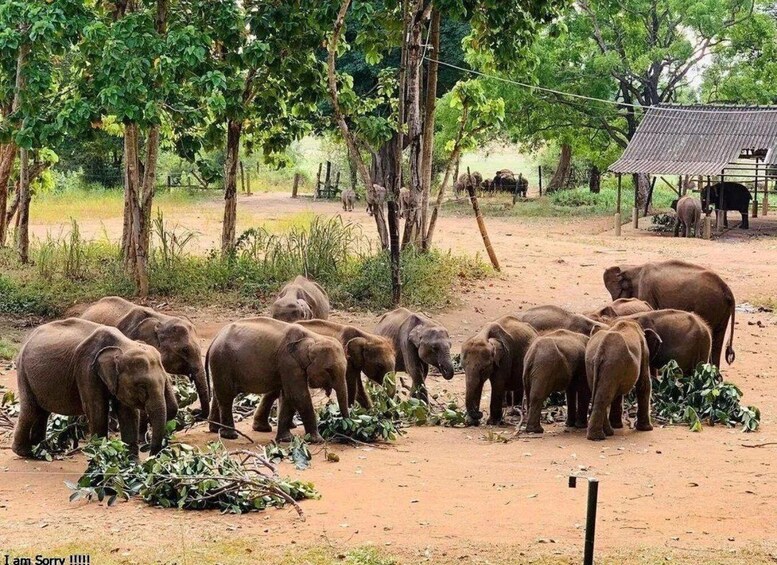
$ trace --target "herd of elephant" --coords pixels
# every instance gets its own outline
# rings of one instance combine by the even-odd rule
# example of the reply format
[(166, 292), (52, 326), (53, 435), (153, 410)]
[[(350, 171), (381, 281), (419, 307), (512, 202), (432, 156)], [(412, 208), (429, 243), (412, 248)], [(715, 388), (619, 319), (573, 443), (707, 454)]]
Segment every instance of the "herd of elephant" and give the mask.
[(740, 229), (749, 229), (749, 212), (752, 195), (746, 186), (739, 183), (726, 181), (713, 184), (709, 186), (709, 191), (705, 188), (701, 189), (702, 200), (686, 195), (672, 201), (671, 208), (676, 211), (677, 217), (673, 235), (678, 236), (682, 232), (682, 237), (690, 237), (693, 230), (695, 237), (702, 237), (701, 223), (704, 212), (713, 207), (723, 212), (723, 227), (728, 227), (727, 211), (731, 210), (740, 212), (742, 217)]
[[(175, 417), (178, 408), (170, 374), (187, 375), (195, 384), (200, 404), (199, 419), (209, 421), (209, 430), (231, 440), (237, 437), (232, 408), (235, 397), (242, 393), (263, 394), (252, 421), (254, 431), (271, 431), (269, 417), (274, 401), (279, 400), (277, 441), (290, 441), (294, 414), (299, 413), (306, 433), (314, 443), (320, 441), (310, 388), (334, 391), (343, 417), (348, 417), (352, 404), (371, 405), (360, 375), (380, 384), (388, 373), (401, 370), (411, 377), (414, 395), (427, 401), (425, 381), (431, 365), (450, 381), (454, 376), (449, 333), (439, 322), (401, 307), (382, 315), (372, 332), (328, 320), (330, 305), (324, 288), (300, 275), (281, 290), (266, 317), (245, 318), (228, 324), (215, 336), (203, 359), (195, 328), (189, 319), (167, 315), (116, 297), (106, 297), (88, 307), (81, 315), (41, 325), (31, 333), (16, 358), (20, 412), (11, 449), (20, 456), (32, 457), (33, 447), (44, 439), (49, 414), (87, 415), (91, 435), (107, 436), (111, 410), (117, 415), (121, 437), (135, 456), (150, 424), (152, 455), (161, 450), (167, 421)], [(734, 361), (735, 300), (730, 288), (715, 272), (680, 260), (613, 267), (604, 271), (604, 283), (614, 302), (584, 314), (573, 313), (554, 305), (540, 306), (498, 318), (461, 344), (461, 361), (465, 375), (467, 424), (478, 425), (483, 416), (480, 407), (484, 383), (490, 382), (491, 394), (488, 424), (500, 424), (506, 398), (528, 403), (527, 432), (543, 432), (540, 422), (542, 405), (553, 391), (567, 391), (567, 426), (586, 428), (589, 440), (603, 439), (622, 424), (622, 397), (636, 387), (638, 407), (636, 429), (650, 430), (651, 373), (674, 359), (683, 371), (692, 371), (701, 361), (719, 365), (729, 321), (732, 329), (725, 353), (728, 364)]]

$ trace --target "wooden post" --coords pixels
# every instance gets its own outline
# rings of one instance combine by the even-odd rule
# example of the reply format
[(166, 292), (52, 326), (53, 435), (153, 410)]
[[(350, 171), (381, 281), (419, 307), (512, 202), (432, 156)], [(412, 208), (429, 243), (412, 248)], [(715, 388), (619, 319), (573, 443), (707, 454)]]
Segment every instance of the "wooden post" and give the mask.
[(757, 219), (758, 215), (758, 186), (759, 178), (758, 180), (759, 168), (758, 159), (756, 159), (755, 169), (754, 192), (754, 196), (752, 206), (752, 217)]
[(469, 167), (467, 168), (468, 182), (466, 187), (476, 218), (477, 224), (492, 265), (497, 272), (501, 271), (499, 263), (489, 238), (483, 217), (480, 211), (471, 176)]
[(762, 216), (767, 216), (769, 211), (768, 188), (769, 179), (766, 175), (764, 178), (763, 202), (762, 207)]
[(246, 185), (245, 172), (244, 168), (244, 164), (242, 160), (240, 160), (239, 163), (240, 179), (242, 192), (247, 194), (248, 192)]
[(167, 176), (167, 187), (168, 191), (170, 191), (172, 186), (171, 176), (169, 173)]
[(327, 160), (326, 164), (326, 168), (324, 185), (323, 189), (324, 193), (324, 197), (328, 198), (331, 188), (331, 162)]
[(615, 235), (620, 237), (621, 233), (622, 218), (621, 213), (622, 181), (622, 177), (621, 173), (617, 173), (617, 195), (616, 212), (614, 217), (615, 227)]
[(319, 163), (319, 165), (316, 180), (316, 185), (315, 189), (314, 198), (318, 198), (319, 194), (320, 194), (321, 184), (322, 163)]
[(336, 196), (339, 190), (340, 175), (340, 171), (338, 170), (336, 174), (334, 189), (334, 193), (330, 196)]
[(638, 230), (639, 226), (639, 211), (638, 207), (639, 189), (639, 181), (636, 175), (631, 175), (634, 183), (634, 197), (632, 219), (633, 228)]
[(540, 198), (542, 195), (542, 169), (541, 165), (538, 165), (538, 176), (539, 194)]
[(295, 173), (294, 178), (292, 190), (292, 198), (297, 198), (298, 196), (298, 189), (300, 181), (301, 176), (299, 172)]
[(711, 223), (711, 218), (708, 214), (704, 216), (704, 220), (703, 235), (704, 239), (711, 239), (712, 234)]

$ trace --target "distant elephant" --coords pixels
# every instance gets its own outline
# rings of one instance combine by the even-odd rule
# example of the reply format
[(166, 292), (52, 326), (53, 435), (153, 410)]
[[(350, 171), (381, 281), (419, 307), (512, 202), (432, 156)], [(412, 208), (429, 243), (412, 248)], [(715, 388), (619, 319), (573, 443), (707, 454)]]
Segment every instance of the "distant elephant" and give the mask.
[(482, 176), (479, 172), (475, 171), (470, 173), (464, 173), (460, 174), (454, 185), (454, 190), (457, 194), (461, 192), (467, 193), (470, 185), (475, 192), (481, 189), (483, 182)]
[(385, 337), (391, 342), (396, 353), (395, 364), (396, 371), (405, 371), (412, 379), (413, 394), (425, 402), (429, 402), (425, 383), (429, 365), (437, 368), (446, 380), (453, 379), (454, 372), (450, 352), (451, 342), (448, 332), (443, 326), (420, 314), (414, 313), (404, 308), (398, 308), (383, 315), (376, 326), (375, 333)]
[(736, 302), (730, 287), (713, 271), (697, 265), (676, 260), (661, 262), (648, 263), (637, 266), (615, 266), (607, 269), (603, 276), (605, 286), (610, 293), (613, 299), (635, 297), (646, 301), (655, 309), (663, 309), (672, 308), (696, 313), (707, 323), (712, 332), (712, 346), (710, 362), (719, 367), (721, 355), (727, 327), (730, 319), (731, 331), (726, 351), (726, 360), (730, 365), (736, 359), (733, 347)]
[(368, 215), (373, 216), (376, 210), (383, 208), (387, 195), (387, 191), (385, 187), (374, 183), (366, 192), (367, 210)]
[[(620, 319), (607, 329), (597, 331), (589, 340), (585, 353), (586, 370), (592, 403), (587, 432), (587, 440), (602, 440), (614, 433), (613, 428), (622, 428), (622, 398), (636, 386), (637, 404), (637, 417), (636, 430), (649, 431), (653, 429), (650, 418), (651, 380), (649, 364), (649, 347), (645, 333), (636, 321)], [(653, 331), (649, 331), (651, 342), (661, 341)]]
[(524, 178), (522, 174), (519, 173), (518, 179), (516, 179), (515, 184), (515, 192), (516, 196), (519, 196), (525, 198), (527, 197), (528, 187), (528, 180)]
[(701, 229), (702, 207), (700, 200), (689, 196), (684, 196), (671, 202), (671, 206), (677, 213), (674, 231), (675, 237), (679, 235), (681, 225), (683, 229), (683, 237), (691, 237), (691, 228), (697, 238), (702, 236)]
[(639, 313), (627, 316), (621, 319), (636, 321), (644, 331), (652, 330), (660, 337), (661, 341), (657, 350), (651, 350), (650, 365), (654, 372), (663, 367), (672, 360), (676, 361), (681, 370), (686, 374), (691, 374), (699, 363), (709, 363), (712, 337), (707, 323), (697, 314), (680, 310), (670, 309), (663, 309), (647, 312)]
[(398, 204), (399, 216), (401, 218), (407, 217), (408, 211), (413, 208), (413, 200), (411, 192), (409, 188), (403, 187), (400, 190), (399, 200)]
[(349, 212), (353, 211), (356, 199), (356, 192), (352, 189), (345, 189), (341, 195), (341, 199), (344, 211)]
[(605, 325), (582, 315), (573, 313), (554, 305), (545, 305), (531, 308), (514, 315), (517, 319), (530, 325), (538, 332), (543, 332), (564, 329), (589, 336), (594, 328), (602, 328), (606, 327)]
[(588, 336), (567, 330), (557, 330), (538, 337), (533, 341), (526, 354), (523, 364), (523, 384), (528, 407), (526, 431), (532, 433), (544, 433), (540, 421), (542, 408), (551, 393), (566, 390), (567, 416), (566, 423), (567, 427), (586, 428), (590, 393), (586, 372), (585, 355)]
[(731, 182), (726, 182), (713, 184), (709, 188), (709, 201), (707, 205), (712, 204), (717, 209), (723, 210), (724, 227), (728, 227), (727, 215), (727, 211), (732, 210), (740, 211), (742, 218), (740, 229), (749, 229), (749, 215), (750, 203), (752, 196), (747, 187), (739, 183)]
[(620, 298), (596, 310), (583, 314), (587, 317), (600, 322), (604, 320), (613, 319), (643, 312), (653, 311), (653, 308), (645, 301), (635, 298)]
[(514, 192), (516, 185), (516, 181), (515, 174), (510, 169), (501, 169), (495, 173), (492, 183), (495, 191), (508, 192)]
[[(362, 407), (369, 408), (372, 404), (364, 388), (361, 378), (362, 372), (372, 381), (382, 385), (385, 375), (394, 371), (395, 363), (395, 351), (390, 341), (383, 337), (363, 331), (353, 326), (323, 320), (297, 321), (300, 326), (317, 334), (335, 338), (341, 343), (347, 360), (346, 378), (348, 391), (348, 405), (352, 406), (356, 400)], [(280, 392), (263, 395), (254, 421), (262, 422), (260, 431), (270, 431), (268, 419), (274, 402)]]
[(205, 375), (202, 353), (195, 327), (188, 319), (168, 315), (135, 304), (117, 296), (103, 298), (90, 306), (79, 317), (97, 323), (115, 327), (129, 338), (147, 343), (160, 352), (164, 369), (171, 374), (188, 376), (195, 385), (201, 407), (199, 417), (207, 419), (210, 401), (209, 384)]
[(482, 415), (480, 404), (484, 384), (489, 380), (491, 388), (491, 395), (488, 425), (497, 425), (502, 421), (505, 392), (512, 390), (519, 405), (523, 396), (524, 357), (532, 342), (537, 336), (537, 332), (529, 325), (512, 316), (505, 316), (485, 325), (478, 333), (462, 343), (461, 360), (466, 379), (466, 392), (465, 399), (467, 425), (479, 425)]
[(34, 330), (22, 347), (17, 359), (17, 376), (20, 405), (20, 411), (11, 449), (19, 456), (32, 457), (32, 447), (45, 439), (48, 416), (53, 413), (69, 416), (86, 414), (91, 435), (107, 437), (110, 406), (117, 410), (121, 437), (135, 458), (138, 454), (138, 409), (145, 410), (152, 426), (151, 455), (161, 451), (167, 420), (175, 418), (178, 408), (171, 382), (163, 367), (159, 352), (151, 346), (131, 340), (115, 328), (76, 318), (43, 324)]
[[(322, 388), (329, 394), (334, 389), (342, 417), (349, 418), (346, 372), (347, 361), (341, 345), (334, 339), (314, 333), (300, 326), (265, 317), (242, 319), (224, 327), (215, 338), (206, 355), (206, 367), (212, 377), (214, 396), (211, 408), (209, 430), (227, 439), (237, 439), (232, 408), (234, 399), (239, 393), (276, 394), (280, 391), (281, 397), (276, 440), (280, 442), (290, 441), (294, 412), (298, 411), (303, 421), (305, 431), (314, 443), (323, 441), (317, 430), (317, 423), (309, 388)], [(254, 418), (254, 430), (267, 431), (268, 422), (257, 407)]]
[(281, 290), (270, 308), (271, 318), (291, 323), (299, 320), (320, 319), (328, 319), (330, 307), (327, 293), (320, 285), (300, 275), (285, 285)]

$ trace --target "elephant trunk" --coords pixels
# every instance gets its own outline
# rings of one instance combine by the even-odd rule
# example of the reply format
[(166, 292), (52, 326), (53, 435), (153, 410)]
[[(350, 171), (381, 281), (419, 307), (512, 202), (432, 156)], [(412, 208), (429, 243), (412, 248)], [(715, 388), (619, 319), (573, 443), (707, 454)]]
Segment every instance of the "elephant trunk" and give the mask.
[(349, 403), (349, 399), (346, 381), (344, 375), (343, 378), (339, 379), (334, 388), (336, 393), (339, 409), (343, 418), (350, 418)]
[(484, 384), (482, 380), (467, 375), (466, 384), (465, 406), (466, 408), (466, 424), (471, 425), (478, 426), (484, 414), (479, 409)]
[(197, 419), (204, 420), (208, 420), (211, 396), (210, 385), (204, 367), (204, 365), (200, 359), (198, 363), (196, 370), (190, 377), (195, 386), (199, 400), (201, 409)]
[(438, 362), (438, 367), (444, 379), (449, 380), (453, 378), (454, 374), (454, 370), (451, 357), (449, 351), (447, 351), (440, 354)]
[(162, 448), (163, 440), (165, 436), (167, 417), (167, 409), (165, 399), (161, 398), (147, 401), (145, 408), (151, 425), (152, 433), (150, 448), (151, 455), (156, 455)]
[(170, 379), (167, 379), (164, 390), (166, 411), (166, 419), (171, 420), (177, 417), (178, 409), (179, 409), (174, 388)]

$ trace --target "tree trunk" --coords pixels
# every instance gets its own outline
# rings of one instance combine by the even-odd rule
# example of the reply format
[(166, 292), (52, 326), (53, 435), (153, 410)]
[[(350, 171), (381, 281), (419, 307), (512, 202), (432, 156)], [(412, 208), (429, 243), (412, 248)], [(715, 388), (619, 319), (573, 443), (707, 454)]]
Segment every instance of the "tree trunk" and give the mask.
[(20, 151), (19, 192), (19, 202), (18, 229), (16, 233), (17, 250), (21, 261), (24, 265), (29, 262), (29, 211), (31, 196), (30, 192), (29, 171), (29, 151), (23, 147)]
[[(19, 201), (20, 193), (19, 180), (16, 181), (14, 192), (14, 199), (11, 203), (6, 214), (6, 225), (10, 226), (19, 208), (20, 200)], [(28, 168), (28, 181), (29, 185), (36, 181), (43, 171), (47, 169), (49, 165), (48, 163), (39, 162), (35, 162)]]
[(432, 13), (432, 17), (430, 25), (430, 40), (433, 60), (429, 60), (427, 79), (422, 144), (422, 194), (420, 230), (421, 248), (425, 250), (429, 249), (427, 238), (428, 229), (427, 225), (429, 201), (432, 183), (434, 135), (438, 74), (438, 65), (437, 60), (439, 56), (440, 44), (440, 11), (435, 9)]
[(638, 209), (643, 209), (647, 202), (650, 189), (650, 175), (642, 173), (632, 174), (633, 184), (638, 188), (635, 192), (636, 197), (635, 206)]
[(227, 140), (224, 181), (225, 185), (225, 201), (221, 248), (222, 255), (225, 257), (231, 254), (235, 249), (236, 226), (237, 191), (237, 170), (239, 159), (239, 151), (242, 128), (242, 123), (235, 120), (229, 120), (227, 124)]
[(125, 184), (124, 215), (122, 241), (122, 254), (125, 267), (128, 273), (132, 273), (135, 262), (135, 248), (133, 244), (133, 234), (135, 230), (134, 224), (135, 220), (133, 214), (134, 203), (136, 203), (140, 180), (138, 150), (137, 125), (131, 122), (125, 124), (124, 139)]
[(568, 183), (571, 170), (571, 161), (572, 153), (571, 146), (564, 142), (561, 146), (561, 153), (559, 159), (558, 165), (550, 182), (547, 187), (546, 192), (550, 193), (566, 187)]
[(601, 174), (600, 170), (596, 165), (592, 165), (589, 172), (589, 189), (591, 193), (600, 193)]

